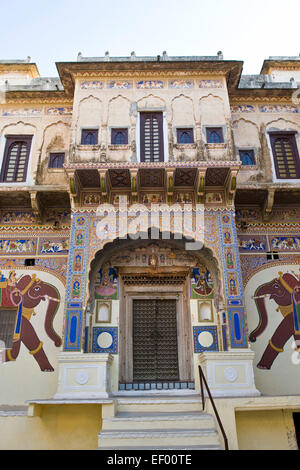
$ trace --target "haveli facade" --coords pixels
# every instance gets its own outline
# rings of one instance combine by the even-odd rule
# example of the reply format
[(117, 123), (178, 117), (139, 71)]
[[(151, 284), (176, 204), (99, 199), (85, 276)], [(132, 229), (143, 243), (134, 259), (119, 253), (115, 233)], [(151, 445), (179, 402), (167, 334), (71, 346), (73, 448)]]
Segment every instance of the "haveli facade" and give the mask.
[[(297, 449), (299, 386), (300, 251), (300, 127), (298, 91), (300, 80), (300, 58), (278, 57), (265, 60), (260, 75), (242, 76), (243, 62), (224, 60), (221, 52), (216, 57), (169, 57), (164, 51), (163, 56), (115, 58), (86, 58), (79, 54), (76, 62), (56, 63), (60, 79), (40, 78), (37, 66), (29, 61), (0, 61), (0, 222), (1, 304), (0, 311), (1, 381), (0, 420), (2, 430), (1, 449), (48, 449), (157, 447), (170, 445), (165, 438), (179, 448), (220, 448), (223, 444), (207, 403), (207, 416), (213, 429), (205, 433), (200, 427), (199, 364), (206, 375), (232, 449)], [(153, 430), (134, 413), (153, 412), (155, 417), (168, 405), (189, 422), (187, 430), (180, 421), (158, 418)], [(128, 423), (121, 418), (124, 411), (133, 413)]]

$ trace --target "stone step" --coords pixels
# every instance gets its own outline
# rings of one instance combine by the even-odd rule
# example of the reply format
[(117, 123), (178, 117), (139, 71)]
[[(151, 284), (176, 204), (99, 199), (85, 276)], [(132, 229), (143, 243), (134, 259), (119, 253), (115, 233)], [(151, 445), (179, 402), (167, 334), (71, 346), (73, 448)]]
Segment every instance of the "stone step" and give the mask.
[(165, 429), (169, 428), (176, 429), (183, 429), (187, 428), (202, 429), (214, 428), (215, 425), (213, 416), (199, 411), (193, 412), (161, 412), (135, 413), (123, 412), (119, 413), (113, 418), (103, 418), (103, 430), (118, 430), (133, 428), (137, 430), (144, 429)]
[(150, 451), (154, 450), (156, 451), (163, 450), (169, 450), (173, 451), (188, 450), (194, 451), (203, 450), (222, 450), (221, 446), (219, 445), (192, 445), (188, 446), (154, 446), (156, 447), (146, 446), (137, 448), (136, 446), (120, 446), (116, 448), (117, 447), (102, 447), (98, 449), (101, 450), (112, 451), (119, 450), (129, 451), (144, 450)]
[(202, 410), (202, 405), (200, 397), (198, 398), (172, 398), (158, 397), (154, 398), (138, 397), (132, 398), (125, 398), (117, 399), (117, 408), (118, 412), (138, 412), (142, 413), (149, 412), (162, 412), (168, 410), (168, 412), (195, 412)]
[(192, 429), (159, 429), (155, 430), (151, 429), (135, 430), (129, 429), (104, 431), (99, 432), (98, 443), (99, 448), (103, 448), (112, 447), (119, 450), (119, 447), (130, 446), (137, 448), (148, 446), (154, 447), (161, 446), (169, 448), (171, 446), (179, 446), (182, 448), (188, 446), (196, 446), (219, 445), (218, 436), (215, 429), (202, 429), (198, 430)]

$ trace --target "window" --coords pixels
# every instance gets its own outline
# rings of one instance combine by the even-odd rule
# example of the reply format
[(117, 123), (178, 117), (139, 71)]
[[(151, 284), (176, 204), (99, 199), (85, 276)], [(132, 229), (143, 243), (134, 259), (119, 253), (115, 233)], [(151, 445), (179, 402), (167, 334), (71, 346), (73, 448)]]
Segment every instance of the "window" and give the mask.
[(24, 264), (26, 266), (35, 266), (35, 260), (34, 258), (32, 259), (25, 259)]
[(274, 252), (267, 252), (266, 256), (268, 261), (279, 260), (279, 256), (278, 252), (272, 251)]
[(81, 144), (84, 145), (97, 145), (98, 143), (98, 129), (83, 129), (82, 131), (81, 140)]
[(114, 145), (127, 145), (128, 143), (128, 129), (126, 128), (122, 128), (124, 129), (112, 129), (111, 132), (111, 143)]
[(163, 113), (140, 113), (140, 129), (141, 151), (141, 162), (155, 162), (164, 161), (163, 133)]
[(1, 174), (0, 182), (22, 182), (26, 181), (27, 170), (28, 162), (30, 151), (31, 146), (32, 136), (6, 136), (6, 144), (4, 153), (4, 157)]
[(295, 132), (281, 132), (275, 133), (269, 133), (273, 155), (276, 174), (278, 179), (300, 179), (300, 164), (296, 141), (295, 136)]
[(193, 129), (191, 128), (186, 128), (184, 129), (177, 129), (177, 143), (180, 144), (187, 144), (194, 143), (193, 133)]
[(255, 165), (256, 163), (255, 159), (254, 150), (239, 150), (240, 158), (243, 166), (244, 165)]
[(222, 143), (224, 142), (223, 131), (221, 127), (216, 127), (214, 128), (206, 128), (207, 143)]
[(49, 168), (63, 168), (64, 159), (65, 155), (64, 153), (50, 153), (49, 158)]

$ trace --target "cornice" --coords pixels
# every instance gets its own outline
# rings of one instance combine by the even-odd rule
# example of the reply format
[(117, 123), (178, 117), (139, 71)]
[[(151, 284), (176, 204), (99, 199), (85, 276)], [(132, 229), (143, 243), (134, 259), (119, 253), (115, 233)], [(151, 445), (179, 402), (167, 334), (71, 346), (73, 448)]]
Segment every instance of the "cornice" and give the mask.
[(265, 60), (264, 62), (260, 73), (263, 74), (268, 74), (273, 70), (284, 70), (289, 71), (291, 70), (296, 71), (300, 71), (300, 58), (299, 56), (299, 60)]
[(138, 78), (142, 76), (156, 77), (165, 76), (170, 77), (203, 75), (204, 73), (212, 75), (222, 75), (226, 77), (228, 87), (232, 88), (237, 86), (242, 70), (243, 62), (237, 61), (221, 61), (197, 61), (139, 62), (62, 62), (56, 63), (61, 81), (68, 96), (74, 92), (74, 79), (80, 77), (92, 76), (103, 77), (127, 77)]
[(16, 73), (25, 72), (28, 74), (30, 74), (32, 78), (35, 78), (40, 76), (37, 66), (35, 63), (23, 62), (19, 63), (0, 63), (0, 72), (1, 74), (8, 73)]
[(73, 103), (73, 97), (66, 95), (65, 91), (29, 91), (26, 90), (22, 91), (7, 91), (5, 94), (5, 100), (6, 104), (26, 103), (65, 103), (65, 104), (69, 103)]
[(148, 169), (161, 168), (166, 169), (189, 168), (222, 168), (229, 167), (233, 169), (239, 170), (242, 163), (235, 161), (198, 161), (196, 162), (158, 162), (152, 163), (138, 162), (140, 163), (132, 162), (118, 162), (114, 163), (110, 162), (104, 163), (100, 162), (74, 163), (69, 163), (64, 165), (65, 171), (71, 170), (84, 169), (88, 170), (93, 169), (101, 169), (105, 170), (112, 169)]
[(292, 104), (292, 96), (296, 89), (287, 88), (281, 89), (246, 89), (237, 89), (228, 91), (229, 95), (229, 99), (230, 103), (234, 103), (257, 102), (261, 103), (268, 102), (281, 102), (288, 103)]

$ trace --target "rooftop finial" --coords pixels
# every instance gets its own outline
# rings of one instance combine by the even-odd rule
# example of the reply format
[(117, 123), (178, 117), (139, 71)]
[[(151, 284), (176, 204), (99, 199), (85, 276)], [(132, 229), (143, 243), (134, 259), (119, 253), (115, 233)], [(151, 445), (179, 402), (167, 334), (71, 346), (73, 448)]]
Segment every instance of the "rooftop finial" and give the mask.
[(219, 60), (223, 60), (223, 55), (222, 51), (218, 51), (217, 54)]
[(135, 60), (136, 59), (136, 55), (135, 51), (132, 51), (131, 54), (131, 60)]
[(105, 60), (109, 60), (109, 51), (106, 51), (105, 54)]

